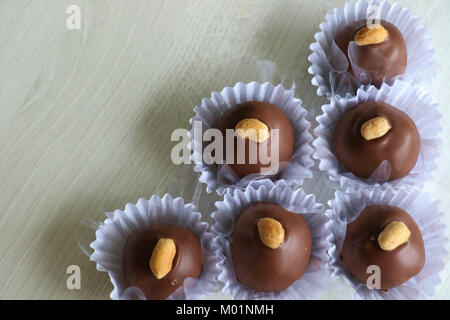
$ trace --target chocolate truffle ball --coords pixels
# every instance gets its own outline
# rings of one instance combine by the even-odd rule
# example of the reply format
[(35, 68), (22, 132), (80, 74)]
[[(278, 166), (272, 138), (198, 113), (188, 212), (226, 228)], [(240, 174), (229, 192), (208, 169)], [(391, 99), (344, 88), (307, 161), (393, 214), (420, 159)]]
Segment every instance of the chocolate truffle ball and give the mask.
[(310, 260), (312, 241), (312, 237), (308, 225), (301, 215), (290, 212), (277, 204), (269, 202), (260, 202), (252, 204), (243, 210), (235, 222), (234, 230), (231, 235), (232, 240), (230, 246), (233, 264), (236, 277), (239, 281), (248, 287), (258, 291), (267, 292), (279, 292), (289, 287), (292, 283), (301, 278), (307, 269)]
[(367, 273), (367, 268), (372, 265), (380, 266), (381, 289), (385, 290), (397, 287), (416, 275), (422, 270), (425, 262), (425, 253), (424, 244), (421, 233), (416, 223), (408, 213), (397, 207), (386, 205), (373, 205), (365, 208), (355, 220), (347, 225), (347, 230), (341, 254), (343, 261), (353, 276), (365, 284), (372, 273)]
[(384, 160), (389, 161), (391, 168), (389, 180), (393, 180), (403, 177), (409, 173), (416, 163), (420, 152), (420, 136), (416, 126), (410, 117), (400, 110), (384, 102), (364, 102), (347, 111), (337, 124), (334, 130), (333, 144), (336, 156), (345, 169), (353, 173), (360, 178), (369, 178)]
[[(367, 25), (367, 20), (360, 20), (346, 27), (339, 33), (335, 39), (337, 45), (345, 54), (349, 58), (348, 50), (350, 42), (355, 41), (355, 64), (360, 68), (368, 72), (371, 78), (371, 83), (379, 88), (384, 80), (389, 80), (399, 75), (404, 74), (407, 66), (407, 51), (405, 41), (400, 31), (392, 24), (381, 19), (380, 24)], [(349, 60), (349, 71), (357, 78), (359, 76), (354, 74)]]
[(183, 285), (184, 280), (188, 277), (199, 278), (202, 272), (202, 250), (199, 238), (191, 231), (187, 229), (176, 225), (164, 224), (154, 224), (134, 232), (129, 237), (126, 241), (123, 251), (123, 275), (128, 286), (140, 288), (144, 293), (147, 299), (152, 300), (166, 299), (179, 287)]
[[(274, 164), (268, 163), (260, 158), (261, 151), (270, 158), (272, 154), (271, 150), (272, 146), (272, 138), (273, 130), (278, 130), (279, 141), (278, 148), (274, 147), (279, 155), (278, 159), (279, 163), (290, 161), (293, 154), (294, 144), (294, 131), (291, 123), (289, 119), (282, 109), (275, 105), (266, 102), (250, 101), (234, 106), (226, 111), (216, 126), (222, 133), (223, 137), (226, 137), (226, 130), (231, 129), (236, 130), (236, 136), (234, 139), (234, 160), (231, 156), (233, 164), (227, 162), (226, 142), (224, 144), (223, 159), (240, 178), (254, 173), (261, 174), (261, 168), (269, 169)], [(239, 148), (238, 139), (245, 139), (245, 154), (242, 156), (242, 148)], [(249, 129), (253, 130), (257, 135), (251, 135)], [(244, 161), (238, 161), (239, 154)], [(281, 164), (278, 171), (284, 167)], [(243, 133), (239, 135), (238, 129)]]

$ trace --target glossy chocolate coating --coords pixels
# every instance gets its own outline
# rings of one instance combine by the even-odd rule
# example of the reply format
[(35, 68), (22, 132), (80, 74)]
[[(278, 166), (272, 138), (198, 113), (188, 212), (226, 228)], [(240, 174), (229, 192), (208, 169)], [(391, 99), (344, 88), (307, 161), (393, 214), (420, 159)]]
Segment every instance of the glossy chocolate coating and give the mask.
[[(279, 292), (287, 288), (295, 281), (301, 278), (307, 269), (310, 260), (312, 241), (312, 237), (308, 225), (301, 215), (290, 212), (277, 204), (269, 202), (260, 202), (252, 204), (242, 211), (235, 223), (230, 246), (233, 264), (237, 279), (246, 286), (258, 291), (267, 292)], [(283, 243), (276, 249), (267, 248), (260, 240), (257, 226), (258, 220), (268, 217), (278, 220), (284, 228), (285, 236)]]
[[(387, 205), (375, 205), (366, 207), (356, 219), (347, 225), (347, 230), (341, 254), (343, 261), (353, 276), (366, 285), (368, 277), (372, 274), (367, 274), (367, 267), (371, 265), (376, 265), (380, 267), (381, 283), (381, 289), (386, 290), (396, 287), (407, 281), (419, 273), (423, 268), (425, 261), (425, 253), (424, 244), (421, 233), (417, 225), (410, 215), (400, 208)], [(409, 240), (392, 251), (386, 251), (380, 248), (377, 239), (379, 234), (383, 231), (384, 227), (392, 221), (401, 221), (407, 226), (411, 233)]]
[[(166, 299), (179, 287), (183, 285), (184, 280), (188, 277), (199, 278), (202, 271), (202, 250), (199, 238), (191, 231), (185, 228), (175, 225), (165, 224), (154, 224), (132, 233), (126, 241), (123, 251), (123, 273), (126, 283), (131, 287), (139, 287), (144, 293), (147, 299), (152, 300)], [(176, 253), (172, 265), (172, 270), (163, 278), (158, 280), (153, 274), (150, 268), (149, 263), (155, 246), (160, 238), (170, 238), (175, 242), (176, 248)]]
[[(399, 30), (392, 24), (381, 19), (381, 24), (388, 32), (388, 38), (382, 43), (363, 46), (357, 46), (356, 59), (356, 65), (368, 72), (371, 77), (372, 83), (379, 88), (384, 79), (390, 79), (396, 76), (404, 74), (407, 66), (407, 52), (405, 40)], [(339, 33), (335, 39), (336, 43), (340, 49), (344, 52), (348, 60), (348, 51), (349, 43), (354, 40), (354, 36), (359, 29), (367, 24), (367, 20), (360, 20), (346, 27)], [(349, 72), (353, 74), (353, 71), (349, 61)]]
[[(294, 145), (294, 131), (291, 123), (284, 111), (277, 106), (269, 103), (256, 101), (252, 101), (234, 106), (226, 111), (216, 126), (226, 138), (226, 129), (235, 129), (238, 122), (246, 118), (252, 118), (257, 119), (267, 125), (269, 132), (274, 129), (279, 129), (279, 162), (286, 162), (290, 161), (293, 153)], [(268, 168), (271, 164), (262, 164), (258, 155), (256, 164), (249, 164), (249, 144), (257, 142), (250, 142), (248, 138), (245, 141), (245, 164), (238, 164), (237, 158), (238, 156), (237, 151), (238, 147), (237, 142), (238, 138), (234, 138), (234, 160), (233, 164), (229, 164), (235, 173), (241, 178), (253, 173), (260, 173), (262, 168)], [(267, 140), (257, 144), (257, 151), (259, 156), (259, 148), (264, 148), (269, 156), (271, 155), (271, 137)], [(226, 159), (226, 144), (224, 144), (224, 149), (223, 154), (225, 163)]]
[[(384, 102), (366, 102), (358, 105), (346, 112), (343, 117), (339, 120), (334, 130), (333, 144), (336, 156), (345, 169), (353, 173), (360, 178), (369, 178), (384, 160), (388, 160), (391, 165), (391, 174), (388, 180), (394, 180), (403, 177), (409, 173), (416, 163), (420, 152), (420, 136), (414, 123), (407, 114), (396, 108)], [(382, 137), (372, 140), (365, 140), (361, 134), (361, 127), (366, 121), (379, 116), (385, 117), (391, 125), (390, 131)]]

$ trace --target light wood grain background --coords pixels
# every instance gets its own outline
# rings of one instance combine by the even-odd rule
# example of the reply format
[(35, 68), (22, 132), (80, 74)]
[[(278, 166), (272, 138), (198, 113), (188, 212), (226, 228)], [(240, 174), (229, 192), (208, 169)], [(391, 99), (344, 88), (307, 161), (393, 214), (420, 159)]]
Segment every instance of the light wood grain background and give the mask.
[[(326, 13), (334, 7), (343, 5), (345, 1), (319, 0), (274, 1), (266, 0), (42, 0), (2, 0), (0, 7), (0, 182), (0, 299), (107, 299), (112, 288), (106, 273), (100, 273), (78, 247), (77, 240), (80, 236), (79, 223), (84, 217), (102, 221), (105, 213), (156, 193), (162, 194), (173, 187), (173, 180), (179, 169), (170, 160), (172, 129), (188, 126), (193, 107), (212, 92), (239, 81), (264, 80), (253, 63), (260, 58), (276, 62), (280, 76), (297, 84), (296, 94), (310, 111), (309, 118), (313, 120), (325, 99), (317, 97), (307, 72), (309, 47)], [(441, 209), (448, 214), (450, 207), (450, 185), (449, 152), (450, 114), (448, 110), (450, 71), (449, 53), (450, 37), (449, 26), (450, 0), (403, 0), (398, 2), (412, 9), (428, 29), (439, 61), (438, 76), (429, 90), (440, 104), (444, 125), (442, 153), (435, 179), (425, 187), (441, 200)], [(329, 280), (329, 289), (322, 298), (350, 299), (353, 292), (341, 281)], [(82, 30), (66, 29), (67, 6), (77, 4), (82, 10)], [(82, 290), (68, 290), (66, 268), (70, 265), (79, 265), (82, 273)], [(333, 197), (332, 191), (316, 179), (305, 183), (305, 192), (316, 193), (324, 203)], [(450, 272), (448, 263), (434, 298), (450, 298)], [(209, 210), (216, 196), (202, 196), (200, 208)]]

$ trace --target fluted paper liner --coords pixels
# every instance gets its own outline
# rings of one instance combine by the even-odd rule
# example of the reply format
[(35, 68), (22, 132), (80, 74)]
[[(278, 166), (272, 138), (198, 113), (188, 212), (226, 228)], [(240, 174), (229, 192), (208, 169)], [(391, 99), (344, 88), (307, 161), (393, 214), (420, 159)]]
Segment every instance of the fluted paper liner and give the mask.
[[(438, 202), (431, 199), (429, 195), (416, 190), (408, 191), (403, 189), (398, 191), (388, 188), (367, 188), (357, 192), (346, 194), (340, 191), (336, 191), (335, 198), (329, 202), (330, 209), (325, 212), (329, 220), (325, 227), (331, 231), (328, 241), (331, 248), (328, 252), (330, 257), (329, 264), (333, 278), (343, 278), (355, 291), (354, 298), (359, 299), (386, 299), (390, 300), (419, 299), (428, 299), (433, 297), (436, 287), (441, 281), (439, 273), (444, 267), (444, 258), (448, 255), (445, 247), (448, 240), (445, 235), (446, 226), (441, 220), (443, 215), (438, 206)], [(346, 232), (346, 225), (356, 219), (365, 207), (374, 204), (385, 204), (399, 207), (406, 211), (415, 221), (421, 231), (424, 242), (426, 258), (424, 267), (420, 273), (403, 284), (387, 291), (371, 289), (352, 276), (347, 268), (340, 259), (340, 255)]]
[(161, 198), (155, 195), (148, 200), (142, 198), (135, 204), (127, 204), (124, 210), (118, 210), (107, 214), (108, 218), (99, 226), (96, 232), (96, 240), (90, 244), (94, 251), (89, 259), (97, 263), (97, 271), (107, 271), (114, 288), (110, 295), (111, 299), (127, 300), (132, 299), (146, 299), (143, 293), (139, 288), (127, 286), (122, 273), (122, 259), (123, 247), (128, 236), (133, 232), (149, 225), (162, 223), (178, 225), (194, 232), (199, 238), (202, 245), (203, 261), (203, 270), (200, 279), (189, 278), (185, 279), (184, 284), (173, 293), (168, 299), (201, 299), (221, 289), (221, 284), (217, 279), (220, 272), (217, 268), (219, 248), (212, 243), (214, 236), (208, 229), (208, 224), (200, 221), (201, 216), (192, 204), (185, 204), (182, 198), (172, 198), (168, 193)]
[[(327, 240), (331, 233), (325, 228), (326, 218), (323, 213), (323, 206), (315, 202), (315, 196), (307, 195), (300, 189), (294, 191), (288, 186), (283, 186), (273, 185), (259, 185), (257, 189), (251, 186), (244, 191), (235, 189), (234, 193), (228, 192), (225, 196), (223, 201), (216, 202), (216, 210), (212, 215), (214, 222), (212, 226), (213, 232), (217, 234), (215, 241), (221, 246), (223, 258), (220, 264), (221, 273), (219, 279), (224, 285), (224, 292), (231, 294), (234, 299), (317, 299), (320, 293), (325, 290), (325, 284), (329, 274), (326, 266), (328, 245)], [(244, 285), (237, 280), (234, 273), (231, 254), (229, 248), (230, 238), (234, 225), (234, 221), (245, 208), (253, 202), (268, 201), (279, 204), (289, 211), (301, 214), (306, 221), (312, 234), (312, 252), (309, 266), (302, 278), (294, 282), (291, 286), (279, 293), (273, 292), (269, 293), (256, 291)]]
[[(441, 129), (440, 121), (441, 115), (438, 109), (438, 104), (432, 99), (430, 94), (423, 92), (419, 88), (414, 87), (403, 81), (397, 80), (392, 87), (384, 83), (379, 90), (372, 85), (367, 90), (359, 89), (356, 96), (349, 96), (345, 98), (333, 98), (330, 103), (322, 107), (323, 114), (316, 118), (319, 124), (314, 131), (317, 137), (313, 143), (315, 150), (313, 157), (319, 161), (319, 168), (327, 172), (331, 180), (338, 181), (344, 190), (355, 190), (369, 186), (404, 187), (421, 188), (427, 180), (432, 179), (432, 173), (436, 168), (435, 161), (439, 155), (439, 147), (441, 143), (439, 136)], [(407, 114), (415, 123), (419, 132), (421, 145), (419, 157), (416, 164), (407, 176), (391, 181), (372, 179), (363, 179), (346, 170), (339, 162), (335, 155), (333, 145), (333, 134), (336, 124), (346, 112), (355, 106), (366, 101), (383, 101), (394, 106)], [(382, 166), (378, 172), (383, 171)]]
[[(256, 174), (247, 176), (240, 180), (233, 176), (232, 170), (224, 166), (220, 174), (216, 165), (208, 165), (203, 162), (196, 163), (194, 171), (201, 173), (199, 181), (207, 184), (207, 192), (216, 191), (219, 195), (223, 195), (227, 189), (243, 189), (258, 180), (270, 179), (277, 184), (286, 183), (292, 186), (301, 185), (306, 178), (312, 178), (312, 173), (309, 169), (315, 164), (311, 158), (313, 150), (310, 144), (312, 136), (308, 131), (310, 124), (305, 118), (307, 112), (302, 106), (301, 100), (294, 97), (294, 91), (286, 89), (280, 84), (276, 86), (268, 82), (262, 83), (252, 82), (247, 84), (238, 82), (234, 87), (226, 87), (220, 92), (212, 92), (210, 99), (203, 99), (201, 105), (194, 108), (195, 114), (189, 121), (192, 127), (195, 121), (202, 121), (203, 131), (215, 126), (225, 111), (238, 104), (248, 101), (262, 101), (271, 103), (281, 108), (291, 121), (294, 131), (295, 140), (293, 157), (285, 169), (273, 177), (264, 176)], [(192, 140), (189, 147), (193, 150), (192, 160), (202, 156), (199, 149), (195, 147), (201, 145), (201, 141), (194, 141), (194, 131), (193, 126), (188, 134)], [(221, 175), (227, 177), (228, 181), (222, 180)]]
[(321, 31), (315, 34), (316, 42), (310, 45), (312, 53), (309, 57), (311, 65), (308, 71), (313, 75), (312, 84), (318, 87), (316, 94), (330, 98), (337, 95), (343, 97), (348, 93), (354, 93), (359, 88), (364, 85), (347, 72), (348, 61), (344, 54), (335, 43), (334, 38), (345, 27), (356, 21), (372, 17), (377, 7), (380, 19), (393, 23), (400, 31), (405, 39), (407, 50), (407, 68), (404, 74), (395, 78), (414, 84), (427, 84), (435, 77), (434, 70), (435, 60), (430, 38), (426, 34), (426, 30), (417, 17), (413, 15), (409, 9), (401, 7), (398, 3), (391, 4), (386, 2), (369, 1), (361, 0), (355, 3), (347, 2), (343, 8), (335, 8), (332, 13), (326, 14), (326, 21), (320, 24)]

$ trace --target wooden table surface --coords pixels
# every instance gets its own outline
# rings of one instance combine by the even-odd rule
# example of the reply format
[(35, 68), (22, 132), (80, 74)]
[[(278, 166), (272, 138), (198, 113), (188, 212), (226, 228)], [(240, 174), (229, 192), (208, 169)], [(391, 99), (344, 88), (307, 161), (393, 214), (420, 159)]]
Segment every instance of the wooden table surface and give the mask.
[[(108, 299), (112, 286), (106, 273), (97, 272), (94, 264), (82, 253), (77, 244), (80, 234), (79, 223), (85, 218), (103, 220), (104, 213), (151, 195), (177, 189), (174, 179), (180, 169), (170, 161), (170, 134), (176, 128), (189, 128), (188, 120), (193, 114), (193, 106), (213, 91), (240, 81), (262, 80), (265, 76), (255, 66), (257, 60), (271, 60), (277, 65), (279, 77), (297, 83), (296, 96), (302, 99), (312, 121), (327, 100), (317, 97), (308, 72), (309, 45), (328, 11), (344, 4), (343, 0), (301, 0), (281, 1), (259, 0), (28, 0), (2, 0), (0, 4), (0, 74), (0, 297), (4, 299)], [(448, 106), (450, 99), (450, 33), (447, 29), (450, 6), (449, 0), (400, 0), (401, 4), (410, 8), (428, 29), (439, 62), (438, 75), (430, 90), (439, 103), (445, 125), (439, 168), (426, 188), (441, 200), (440, 207), (446, 214), (446, 223), (450, 224), (450, 152), (450, 114)], [(330, 279), (328, 292), (322, 298), (352, 299), (352, 291), (344, 282)], [(316, 193), (323, 204), (334, 196), (332, 191), (315, 179), (304, 184), (305, 192)], [(447, 260), (435, 298), (440, 299), (450, 298), (450, 265)], [(66, 285), (68, 265), (78, 265), (81, 270), (81, 290), (69, 290)], [(68, 6), (73, 4), (81, 8), (81, 30), (67, 29)], [(200, 209), (209, 210), (216, 197), (202, 195)], [(190, 190), (185, 190), (186, 200), (190, 200)]]

